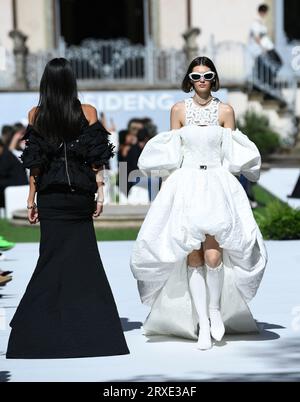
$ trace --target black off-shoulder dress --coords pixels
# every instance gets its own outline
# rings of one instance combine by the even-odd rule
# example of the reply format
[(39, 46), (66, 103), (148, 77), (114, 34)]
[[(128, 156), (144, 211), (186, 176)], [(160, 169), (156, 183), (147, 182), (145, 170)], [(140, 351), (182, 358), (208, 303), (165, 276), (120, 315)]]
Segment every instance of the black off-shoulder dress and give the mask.
[(7, 358), (42, 359), (121, 355), (130, 353), (126, 343), (114, 298), (103, 267), (96, 240), (92, 215), (95, 208), (94, 195), (96, 188), (95, 176), (90, 164), (105, 164), (113, 154), (113, 145), (108, 141), (107, 132), (98, 120), (95, 124), (83, 126), (79, 137), (59, 148), (52, 146), (28, 124), (26, 135), (26, 147), (21, 158), (27, 168), (40, 167), (42, 172), (37, 181), (37, 203), (40, 222), (40, 241), (39, 256), (36, 267), (10, 325), (12, 327), (6, 355)]

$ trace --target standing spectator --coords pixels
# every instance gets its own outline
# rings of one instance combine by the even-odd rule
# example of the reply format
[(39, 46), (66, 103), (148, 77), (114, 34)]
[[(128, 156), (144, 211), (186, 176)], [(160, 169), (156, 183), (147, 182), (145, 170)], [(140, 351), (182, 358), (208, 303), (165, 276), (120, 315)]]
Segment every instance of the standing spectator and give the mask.
[(1, 131), (1, 138), (2, 142), (4, 145), (8, 145), (13, 135), (13, 126), (9, 125), (3, 125)]
[(126, 160), (127, 156), (128, 153), (132, 145), (136, 144), (137, 142), (137, 134), (139, 130), (144, 128), (144, 125), (142, 119), (134, 118), (132, 118), (128, 123), (127, 130), (121, 130), (119, 133), (119, 142), (118, 161), (120, 162)]
[(157, 134), (157, 127), (154, 123), (152, 119), (150, 117), (146, 117), (142, 119), (142, 121), (144, 126), (147, 130), (150, 137), (151, 138)]
[(139, 130), (143, 128), (144, 128), (143, 120), (138, 118), (131, 118), (133, 119), (129, 120), (127, 128), (129, 133), (130, 133), (136, 136)]
[(0, 140), (0, 207), (5, 207), (4, 192), (5, 188), (11, 186), (25, 185), (28, 184), (28, 180), (26, 172), (23, 166), (14, 154), (9, 150), (7, 146), (4, 145), (3, 141)]
[(128, 131), (127, 131), (123, 134), (123, 142), (120, 143), (118, 153), (118, 160), (119, 162), (123, 161), (127, 161), (127, 157), (128, 153), (132, 146), (136, 144), (137, 142), (137, 136)]
[(13, 127), (13, 129), (11, 137), (7, 145), (8, 145), (9, 149), (15, 156), (20, 157), (25, 147), (25, 142), (23, 138), (25, 132), (25, 128), (23, 124), (21, 123), (16, 123)]
[[(146, 143), (150, 137), (148, 131), (144, 128), (143, 128), (138, 131), (137, 136), (137, 143), (131, 146), (130, 150), (128, 152), (126, 160), (127, 160), (127, 177), (128, 179), (130, 173), (135, 170), (138, 170), (138, 164), (137, 166), (138, 159)], [(128, 180), (127, 191), (127, 196), (131, 187), (136, 184), (138, 184)]]
[[(127, 162), (128, 164), (128, 154), (132, 146), (136, 144), (137, 140), (137, 136), (133, 132), (125, 130), (121, 130), (125, 132), (120, 132), (119, 135), (121, 133), (122, 139), (122, 143), (120, 143), (118, 153), (118, 162)], [(125, 189), (125, 178), (127, 183), (128, 172), (124, 172), (124, 175), (122, 175), (122, 179), (121, 181), (118, 173), (117, 180), (117, 185), (119, 186), (120, 190), (123, 194), (127, 194), (128, 192), (126, 187)], [(123, 165), (121, 165), (121, 168), (123, 168)], [(119, 168), (120, 170), (120, 166), (119, 164)]]
[[(128, 161), (127, 168), (128, 166), (128, 178), (127, 183), (128, 192), (134, 185), (138, 185), (147, 189), (148, 193), (149, 201), (153, 201), (156, 195), (160, 188), (162, 181), (162, 177), (154, 177), (141, 175), (139, 171), (138, 164), (138, 160), (141, 153), (144, 147), (148, 141), (151, 137), (151, 136), (146, 128), (139, 130), (137, 137), (138, 141), (137, 144), (133, 145), (128, 153), (127, 157)], [(129, 179), (130, 172), (137, 171), (137, 179), (135, 183), (133, 180), (134, 176)]]
[[(257, 67), (257, 71), (258, 77), (265, 81), (269, 75), (270, 75), (269, 84), (273, 85), (276, 78), (277, 73), (282, 64), (281, 58), (276, 50), (273, 42), (268, 34), (268, 29), (265, 21), (270, 7), (266, 4), (261, 4), (258, 8), (258, 14), (256, 18), (253, 22), (250, 29), (249, 40), (249, 49), (251, 54), (255, 60)], [(272, 65), (272, 71), (269, 71), (274, 74), (267, 73), (268, 68), (270, 69), (269, 65)]]

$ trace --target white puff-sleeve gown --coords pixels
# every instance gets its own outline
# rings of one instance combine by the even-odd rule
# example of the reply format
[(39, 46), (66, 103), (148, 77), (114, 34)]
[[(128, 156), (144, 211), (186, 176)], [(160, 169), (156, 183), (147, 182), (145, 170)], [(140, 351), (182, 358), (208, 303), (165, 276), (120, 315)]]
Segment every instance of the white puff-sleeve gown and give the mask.
[(218, 98), (214, 98), (207, 108), (197, 106), (192, 98), (185, 99), (186, 110), (186, 123), (182, 128), (159, 133), (147, 142), (138, 161), (138, 166), (146, 174), (154, 170), (167, 177), (149, 209), (138, 234), (130, 259), (130, 268), (137, 282), (141, 302), (152, 307), (143, 325), (143, 335), (163, 334), (193, 339), (198, 339), (198, 319), (189, 291), (187, 267), (187, 255), (193, 251), (201, 248), (201, 243), (205, 241), (206, 234), (213, 235), (221, 247), (224, 267), (224, 278), (220, 306), (226, 333), (258, 332), (258, 328), (247, 304), (255, 295), (260, 284), (267, 262), (267, 253), (261, 233), (254, 218), (246, 193), (235, 175), (242, 174), (255, 183), (259, 178), (261, 161), (259, 150), (241, 131), (221, 127), (218, 123)]

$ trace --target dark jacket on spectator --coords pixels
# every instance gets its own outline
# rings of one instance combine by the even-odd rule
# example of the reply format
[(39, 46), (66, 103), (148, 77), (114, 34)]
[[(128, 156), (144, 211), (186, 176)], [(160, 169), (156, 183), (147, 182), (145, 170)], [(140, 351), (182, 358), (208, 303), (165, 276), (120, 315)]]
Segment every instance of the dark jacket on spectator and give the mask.
[(24, 185), (28, 184), (28, 180), (26, 172), (24, 168), (16, 156), (5, 146), (1, 155), (0, 156), (0, 207), (4, 207), (4, 190), (6, 187)]

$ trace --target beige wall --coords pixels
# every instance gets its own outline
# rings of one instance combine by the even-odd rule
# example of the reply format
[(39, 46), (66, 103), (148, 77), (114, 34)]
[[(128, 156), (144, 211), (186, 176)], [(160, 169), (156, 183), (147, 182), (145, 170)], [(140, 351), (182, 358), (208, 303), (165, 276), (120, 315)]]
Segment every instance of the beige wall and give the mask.
[[(45, 49), (53, 46), (54, 37), (53, 28), (53, 13), (52, 0), (16, 0), (17, 10), (17, 19), (18, 29), (22, 31), (28, 38), (26, 43), (30, 50), (34, 52), (38, 50)], [(12, 49), (13, 43), (8, 34), (13, 28), (13, 21), (12, 0), (0, 0), (0, 44), (4, 45), (7, 49)]]
[[(209, 43), (211, 35), (213, 34), (216, 42), (227, 40), (234, 40), (246, 43), (250, 26), (257, 13), (257, 7), (264, 2), (270, 5), (271, 9), (269, 14), (267, 23), (269, 27), (270, 34), (273, 35), (274, 7), (274, 0), (191, 0), (191, 5), (192, 13), (191, 17), (192, 21), (192, 26), (200, 28), (201, 32), (198, 39), (198, 43), (201, 48)], [(178, 48), (182, 47), (183, 41), (181, 35), (186, 30), (187, 20), (187, 0), (157, 0), (159, 3), (159, 38), (158, 43), (163, 47), (174, 47)]]
[(276, 0), (266, 0), (262, 2), (265, 3), (269, 5), (270, 9), (267, 21), (268, 28), (270, 35), (273, 39), (275, 42), (275, 21), (276, 5), (275, 7)]
[[(257, 6), (261, 4), (262, 0), (211, 0), (207, 1), (203, 0), (192, 0), (193, 7), (193, 11), (192, 15), (193, 19), (193, 25), (201, 28), (202, 33), (199, 39), (199, 45), (206, 45), (209, 41), (211, 34), (213, 34), (216, 42), (220, 42), (226, 40), (234, 40), (246, 43), (248, 37), (249, 29), (253, 20), (257, 14)], [(201, 8), (205, 3), (205, 10)]]
[(0, 44), (9, 49), (12, 49), (12, 41), (10, 37), (9, 39), (8, 33), (12, 30), (13, 26), (13, 18), (11, 4), (11, 0), (0, 0)]
[(31, 51), (35, 51), (49, 47), (49, 36), (47, 27), (48, 17), (49, 13), (47, 7), (52, 4), (47, 0), (18, 0), (17, 5), (18, 21), (19, 29), (28, 36), (27, 44), (30, 50)]
[[(274, 6), (275, 0), (191, 0), (192, 16), (192, 26), (198, 27), (202, 30), (198, 40), (199, 47), (206, 46), (212, 33), (217, 42), (227, 40), (246, 41), (250, 25), (256, 14), (257, 6), (263, 2), (268, 3), (271, 7), (271, 13), (269, 13), (269, 25), (270, 33), (273, 33), (273, 17), (275, 13)], [(54, 38), (53, 27), (53, 17), (52, 0), (17, 0), (17, 8), (19, 28), (28, 36), (27, 44), (31, 51), (35, 51), (52, 47)], [(184, 42), (181, 34), (187, 30), (187, 0), (150, 0), (152, 12), (152, 26), (155, 43), (164, 48), (170, 47), (181, 48)], [(12, 48), (12, 42), (7, 33), (12, 29), (12, 0), (0, 0), (0, 14), (1, 18), (0, 29), (0, 41), (5, 47)]]
[(181, 35), (187, 28), (187, 17), (186, 0), (159, 0), (158, 7), (159, 29), (159, 38), (158, 42), (159, 46), (164, 48), (169, 47), (180, 48), (184, 45), (184, 41)]

